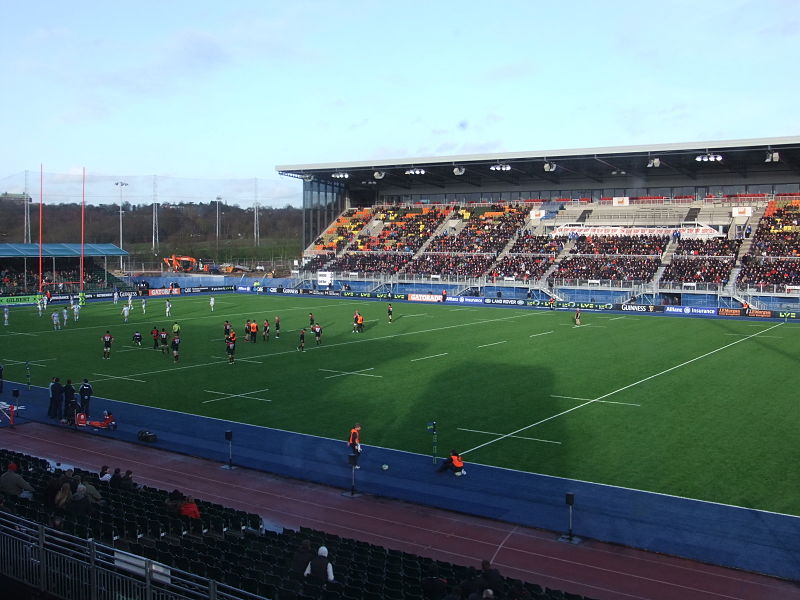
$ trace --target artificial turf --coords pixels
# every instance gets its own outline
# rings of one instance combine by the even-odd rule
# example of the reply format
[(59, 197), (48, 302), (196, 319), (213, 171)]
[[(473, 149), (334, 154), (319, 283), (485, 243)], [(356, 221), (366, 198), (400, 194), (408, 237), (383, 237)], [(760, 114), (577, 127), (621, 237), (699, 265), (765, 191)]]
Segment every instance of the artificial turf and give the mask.
[[(137, 299), (128, 324), (122, 324), (121, 304), (93, 303), (85, 307), (77, 324), (71, 319), (63, 331), (53, 331), (49, 316), (39, 317), (34, 307), (12, 307), (11, 324), (0, 332), (0, 357), (8, 380), (25, 381), (25, 370), (17, 361), (32, 361), (32, 383), (45, 386), (53, 375), (76, 381), (88, 376), (99, 396), (344, 440), (354, 421), (363, 423), (363, 443), (429, 454), (432, 440), (425, 424), (437, 421), (440, 454), (452, 448), (463, 452), (467, 461), (800, 515), (800, 446), (797, 442), (800, 418), (793, 382), (800, 348), (797, 325), (779, 322), (677, 318), (584, 312), (581, 327), (575, 327), (571, 312), (394, 302), (394, 323), (387, 322), (387, 303), (362, 300), (228, 294), (217, 296), (213, 314), (207, 296), (173, 298), (173, 318), (164, 317), (164, 300), (149, 298), (145, 316)], [(152, 349), (151, 327), (169, 328), (176, 320), (182, 327), (181, 362)], [(274, 323), (270, 342), (244, 343), (242, 329), (247, 318)], [(306, 332), (306, 352), (296, 351), (299, 328), (308, 326), (311, 311), (323, 328), (322, 346), (316, 347), (311, 331)], [(223, 323), (228, 318), (239, 334), (235, 364), (229, 365), (224, 353)], [(102, 360), (101, 336), (108, 328), (115, 338), (110, 360)], [(354, 310), (365, 314), (365, 332), (351, 333)], [(134, 347), (130, 339), (137, 328), (144, 336), (142, 348)], [(281, 338), (275, 338), (274, 316), (281, 316)]]

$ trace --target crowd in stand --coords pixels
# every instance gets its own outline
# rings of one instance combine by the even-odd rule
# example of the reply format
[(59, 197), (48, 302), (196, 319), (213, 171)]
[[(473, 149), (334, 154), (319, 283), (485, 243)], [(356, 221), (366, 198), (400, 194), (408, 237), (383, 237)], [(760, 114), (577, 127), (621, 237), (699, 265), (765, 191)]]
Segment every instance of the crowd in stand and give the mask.
[(659, 236), (642, 235), (638, 236), (578, 236), (569, 254), (623, 255), (632, 256), (661, 256), (670, 240), (669, 235)]
[(762, 258), (745, 257), (738, 279), (738, 284), (744, 286), (775, 285), (800, 285), (800, 259), (766, 260)]
[(491, 255), (467, 255), (433, 254), (426, 253), (406, 265), (404, 273), (413, 274), (432, 275), (430, 274), (478, 278), (484, 274), (495, 258)]
[(376, 215), (377, 219), (383, 221), (383, 226), (380, 232), (375, 236), (360, 237), (358, 241), (359, 250), (378, 251), (397, 251), (415, 254), (422, 246), (438, 227), (449, 211), (436, 208), (431, 209), (414, 209), (404, 212), (397, 210), (392, 210)]
[(349, 244), (355, 236), (372, 218), (372, 214), (371, 210), (347, 209), (337, 220), (334, 224), (334, 231), (331, 235), (327, 230), (326, 234), (317, 238), (314, 243), (319, 249), (339, 251)]
[(696, 258), (674, 258), (666, 268), (660, 281), (691, 282), (698, 282), (713, 283), (723, 285), (727, 282), (734, 265), (734, 257), (724, 259), (707, 257), (700, 257)]
[(731, 240), (726, 238), (694, 239), (681, 238), (674, 252), (675, 255), (684, 256), (727, 256), (736, 257), (743, 240)]
[(382, 273), (393, 274), (401, 270), (411, 259), (413, 255), (409, 253), (374, 253), (363, 252), (359, 253), (347, 253), (337, 258), (329, 265), (329, 269), (336, 272), (349, 272)]
[(325, 252), (325, 253), (314, 255), (301, 269), (305, 271), (314, 272), (318, 270), (322, 267), (334, 257), (336, 253), (330, 252)]
[(764, 216), (760, 222), (751, 246), (751, 253), (756, 256), (763, 256), (786, 257), (800, 256), (800, 206), (790, 205), (777, 210), (770, 216)]
[(551, 256), (539, 256), (507, 255), (500, 260), (491, 270), (492, 277), (513, 277), (520, 280), (527, 281), (534, 280), (542, 277), (549, 267), (553, 264), (554, 258)]
[(503, 250), (513, 236), (524, 223), (527, 215), (523, 210), (515, 207), (496, 205), (486, 212), (470, 214), (467, 210), (463, 209), (458, 212), (464, 217), (469, 215), (467, 222), (463, 229), (455, 235), (446, 232), (433, 239), (427, 250), (434, 252), (456, 252), (489, 253), (496, 254)]
[[(24, 271), (8, 266), (0, 270), (0, 294), (12, 295), (24, 293), (39, 289), (40, 278), (38, 273), (30, 269)], [(54, 292), (59, 291), (73, 291), (74, 287), (67, 283), (80, 282), (80, 269), (51, 270), (44, 271), (41, 280), (46, 287)], [(88, 288), (94, 288), (104, 285), (106, 273), (103, 269), (87, 266), (84, 272), (84, 286)]]
[(563, 279), (633, 281), (650, 281), (660, 265), (660, 259), (652, 258), (620, 256), (614, 257), (610, 256), (602, 257), (578, 256), (564, 259), (550, 276), (549, 279)]
[(553, 254), (557, 255), (562, 250), (564, 243), (562, 238), (553, 238), (549, 236), (538, 236), (526, 231), (521, 233), (515, 242), (509, 253), (546, 254)]

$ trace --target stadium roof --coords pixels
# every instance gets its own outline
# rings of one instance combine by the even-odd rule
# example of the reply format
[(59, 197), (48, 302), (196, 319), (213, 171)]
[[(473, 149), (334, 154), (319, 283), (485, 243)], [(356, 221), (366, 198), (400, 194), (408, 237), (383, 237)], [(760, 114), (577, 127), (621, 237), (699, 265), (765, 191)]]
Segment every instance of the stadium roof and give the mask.
[[(6, 243), (0, 245), (0, 258), (37, 258), (39, 254), (39, 244), (14, 244)], [(51, 243), (42, 245), (42, 257), (54, 258), (81, 257), (81, 244), (63, 244)], [(84, 244), (84, 257), (117, 256), (129, 256), (127, 252), (113, 244)]]
[[(424, 184), (440, 187), (459, 183), (477, 186), (502, 183), (516, 185), (532, 183), (542, 185), (567, 183), (580, 180), (623, 187), (626, 177), (658, 186), (658, 180), (678, 176), (691, 179), (713, 174), (747, 178), (753, 175), (789, 173), (795, 178), (800, 174), (800, 136), (786, 137), (626, 146), (431, 157), (277, 166), (276, 170), (281, 174), (306, 179), (342, 181), (331, 176), (347, 173), (346, 183), (350, 188), (372, 185), (376, 182), (387, 186), (409, 188), (413, 185)], [(426, 172), (406, 174), (406, 170), (417, 168)]]

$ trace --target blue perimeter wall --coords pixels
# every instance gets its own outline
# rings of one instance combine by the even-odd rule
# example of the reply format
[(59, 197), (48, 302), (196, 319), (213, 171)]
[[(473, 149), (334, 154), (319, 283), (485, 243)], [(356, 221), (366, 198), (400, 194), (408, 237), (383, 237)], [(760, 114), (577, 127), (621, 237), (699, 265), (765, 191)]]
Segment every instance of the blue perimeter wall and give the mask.
[[(565, 493), (575, 493), (574, 535), (791, 579), (800, 579), (800, 517), (693, 500), (659, 494), (467, 463), (467, 477), (455, 477), (448, 473), (438, 474), (430, 456), (365, 445), (360, 470), (356, 471), (356, 490), (553, 531), (567, 531), (568, 521)], [(84, 428), (85, 433), (137, 443), (137, 431), (145, 429), (155, 432), (160, 441), (147, 445), (227, 463), (229, 447), (223, 436), (226, 429), (233, 432), (233, 464), (350, 490), (352, 470), (347, 463), (348, 448), (346, 442), (98, 398), (92, 400), (93, 415), (110, 409), (121, 424), (115, 432)], [(47, 419), (48, 390), (7, 381), (3, 400), (10, 400), (12, 388), (20, 389), (20, 404), (26, 406), (17, 423), (21, 425), (28, 421), (55, 423)]]

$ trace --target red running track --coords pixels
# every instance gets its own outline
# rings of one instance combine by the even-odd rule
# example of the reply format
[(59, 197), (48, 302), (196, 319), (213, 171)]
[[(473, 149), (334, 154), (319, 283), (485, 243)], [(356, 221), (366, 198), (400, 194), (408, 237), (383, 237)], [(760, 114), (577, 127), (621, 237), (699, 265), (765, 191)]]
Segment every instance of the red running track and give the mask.
[(104, 464), (134, 471), (135, 481), (168, 490), (177, 489), (193, 496), (257, 514), (276, 527), (296, 528), (303, 526), (457, 564), (479, 567), (482, 559), (490, 559), (503, 575), (602, 600), (751, 600), (800, 599), (799, 583), (588, 540), (576, 546), (557, 541), (559, 534), (369, 495), (352, 498), (342, 495), (342, 490), (241, 468), (230, 471), (213, 462), (140, 445), (121, 442), (55, 426), (31, 423), (13, 428), (0, 428), (0, 443), (2, 447), (95, 471)]

